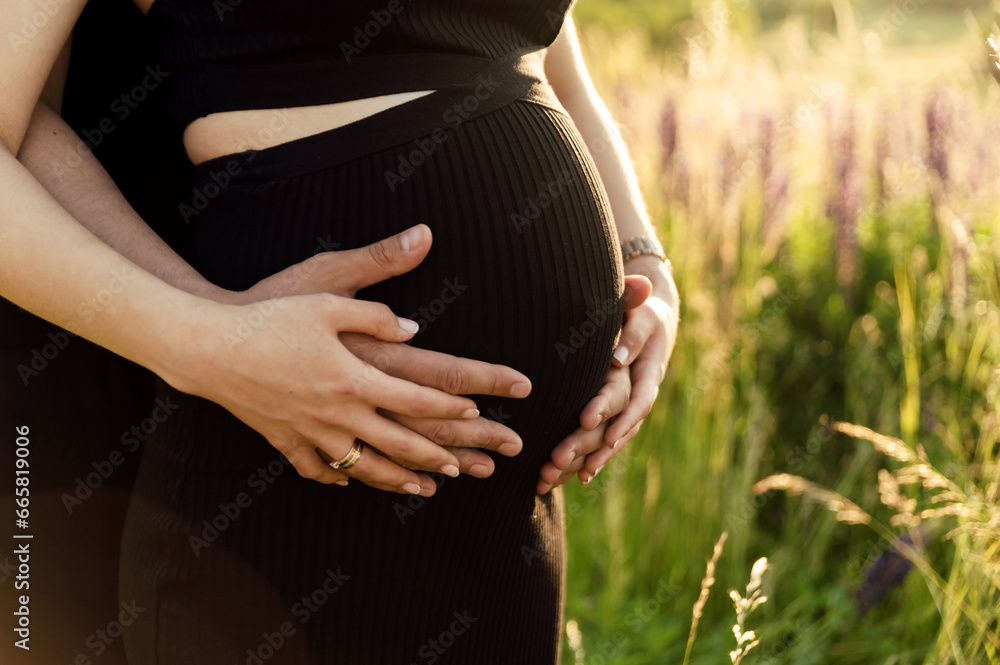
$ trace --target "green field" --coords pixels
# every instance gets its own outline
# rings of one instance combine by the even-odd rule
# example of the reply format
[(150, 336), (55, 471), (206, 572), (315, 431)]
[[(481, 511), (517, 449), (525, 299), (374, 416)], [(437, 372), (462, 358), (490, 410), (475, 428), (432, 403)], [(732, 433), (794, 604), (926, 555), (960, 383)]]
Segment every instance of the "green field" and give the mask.
[[(730, 663), (736, 616), (728, 591), (745, 589), (755, 559), (769, 558), (762, 589), (768, 598), (746, 621), (760, 640), (743, 663), (887, 663), (1000, 663), (1000, 465), (1000, 207), (1000, 88), (991, 76), (984, 43), (992, 17), (987, 6), (913, 0), (914, 13), (893, 25), (893, 3), (753, 3), (579, 0), (575, 11), (590, 69), (631, 150), (651, 214), (672, 260), (682, 300), (680, 337), (657, 404), (636, 440), (589, 486), (567, 486), (569, 569), (564, 664), (681, 664), (707, 561), (722, 532), (728, 533), (690, 655), (691, 664)], [(835, 422), (849, 422), (901, 439), (908, 447), (853, 438), (835, 430)], [(777, 473), (792, 474), (772, 483), (792, 490), (754, 493), (754, 484)]]

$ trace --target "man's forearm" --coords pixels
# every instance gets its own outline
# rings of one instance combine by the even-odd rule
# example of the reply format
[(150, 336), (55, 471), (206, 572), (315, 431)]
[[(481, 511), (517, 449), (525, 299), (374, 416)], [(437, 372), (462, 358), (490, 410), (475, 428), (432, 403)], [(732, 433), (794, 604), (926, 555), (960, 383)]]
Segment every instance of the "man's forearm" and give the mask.
[[(112, 248), (163, 281), (190, 293), (222, 302), (229, 292), (209, 282), (169, 247), (141, 218), (126, 200), (101, 164), (64, 120), (47, 105), (41, 103), (36, 107), (17, 158), (60, 205), (82, 225)], [(68, 152), (80, 155), (83, 160), (76, 167), (68, 168), (61, 164), (60, 157)]]

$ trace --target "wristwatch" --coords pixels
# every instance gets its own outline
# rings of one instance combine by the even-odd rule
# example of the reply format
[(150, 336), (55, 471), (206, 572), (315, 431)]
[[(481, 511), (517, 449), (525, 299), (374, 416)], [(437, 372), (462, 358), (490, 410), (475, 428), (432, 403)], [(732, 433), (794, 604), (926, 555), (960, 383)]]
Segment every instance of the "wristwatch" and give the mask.
[(637, 236), (628, 239), (621, 243), (622, 255), (623, 262), (641, 255), (652, 255), (657, 257), (666, 263), (669, 269), (671, 265), (658, 241), (655, 237), (643, 236)]

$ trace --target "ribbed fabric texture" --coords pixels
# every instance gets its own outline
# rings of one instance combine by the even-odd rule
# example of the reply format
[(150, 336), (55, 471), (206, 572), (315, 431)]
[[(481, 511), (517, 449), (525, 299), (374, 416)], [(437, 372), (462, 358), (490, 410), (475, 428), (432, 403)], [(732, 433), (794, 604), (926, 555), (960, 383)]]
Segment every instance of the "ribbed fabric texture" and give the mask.
[(357, 0), (319, 3), (306, 0), (156, 0), (147, 15), (157, 36), (157, 46), (172, 94), (170, 109), (179, 130), (196, 118), (218, 111), (315, 105), (417, 90), (435, 90), (463, 82), (476, 70), (517, 49), (547, 47), (557, 36), (572, 0)]
[[(524, 438), (524, 450), (512, 460), (495, 454), (496, 471), (490, 479), (443, 478), (436, 495), (426, 500), (378, 491), (354, 481), (345, 489), (302, 479), (263, 438), (211, 402), (178, 393), (161, 382), (160, 393), (181, 405), (147, 443), (123, 544), (122, 594), (149, 611), (125, 636), (131, 664), (148, 665), (259, 663), (405, 665), (412, 663), (552, 665), (558, 661), (563, 611), (565, 557), (561, 490), (539, 498), (533, 489), (554, 445), (577, 427), (581, 410), (602, 386), (623, 321), (622, 265), (607, 199), (590, 156), (569, 117), (559, 107), (519, 98), (455, 123), (440, 122), (449, 108), (467, 97), (460, 87), (431, 95), (406, 109), (414, 127), (441, 124), (435, 130), (359, 156), (351, 151), (361, 133), (376, 145), (396, 120), (392, 113), (267, 149), (203, 163), (193, 196), (207, 199), (191, 222), (196, 226), (189, 261), (210, 280), (238, 290), (322, 250), (362, 247), (422, 221), (431, 227), (434, 240), (428, 256), (415, 270), (358, 292), (422, 323), (413, 345), (514, 367), (531, 378), (534, 392), (524, 400), (474, 395), (482, 415), (504, 422)], [(220, 165), (237, 160), (227, 185), (219, 188)]]

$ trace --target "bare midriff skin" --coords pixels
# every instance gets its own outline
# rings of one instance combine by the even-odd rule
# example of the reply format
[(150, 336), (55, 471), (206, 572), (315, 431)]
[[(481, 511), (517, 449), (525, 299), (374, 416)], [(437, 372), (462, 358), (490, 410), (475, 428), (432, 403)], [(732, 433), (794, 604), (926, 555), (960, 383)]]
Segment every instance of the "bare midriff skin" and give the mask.
[(188, 156), (194, 164), (216, 157), (252, 149), (257, 150), (346, 125), (389, 108), (428, 94), (434, 91), (418, 91), (312, 106), (215, 112), (196, 119), (187, 126), (183, 134), (183, 143)]
[[(217, 157), (253, 149), (258, 150), (346, 125), (387, 109), (434, 92), (427, 90), (392, 94), (329, 104), (271, 109), (257, 109), (217, 112), (195, 119), (183, 131), (183, 144), (189, 159), (195, 164)], [(148, 12), (154, 0), (133, 0), (144, 14)]]

